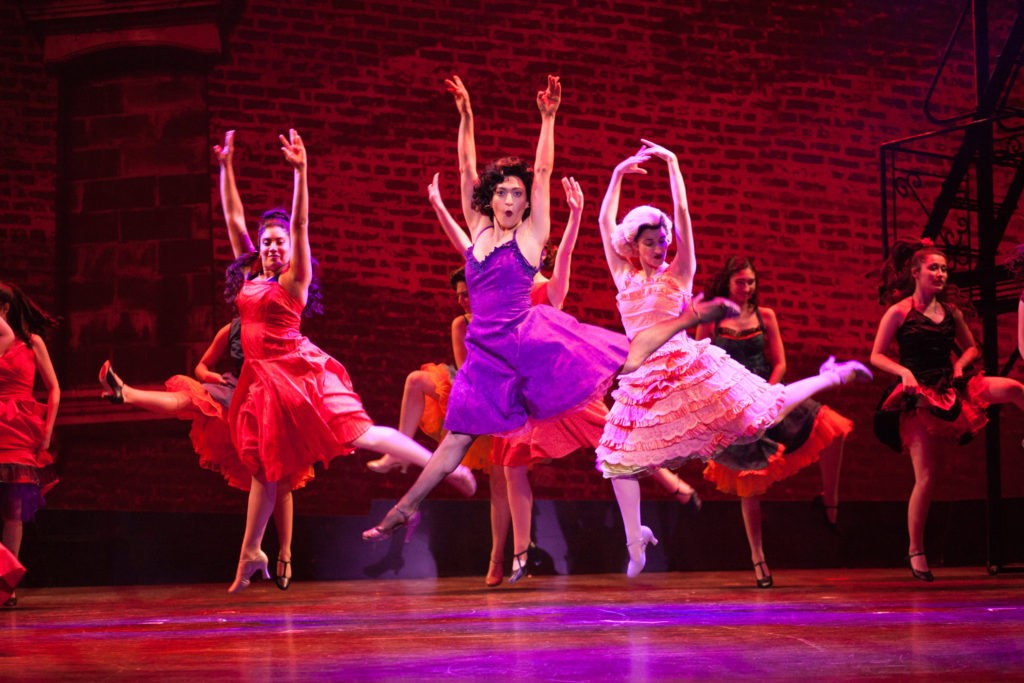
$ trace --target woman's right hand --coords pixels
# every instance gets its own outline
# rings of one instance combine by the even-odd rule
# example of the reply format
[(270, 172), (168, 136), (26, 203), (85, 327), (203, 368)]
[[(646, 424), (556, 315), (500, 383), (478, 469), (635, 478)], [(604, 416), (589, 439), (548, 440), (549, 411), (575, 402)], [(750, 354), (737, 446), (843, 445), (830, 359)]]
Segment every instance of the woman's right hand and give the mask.
[(470, 113), (470, 98), (466, 88), (458, 75), (453, 75), (451, 79), (445, 79), (445, 84), (448, 90), (454, 97), (455, 103), (460, 115)]
[(207, 371), (202, 373), (197, 373), (197, 379), (202, 383), (224, 385), (229, 384), (222, 374), (210, 371)]
[(235, 132), (234, 130), (228, 130), (225, 134), (223, 145), (213, 145), (213, 152), (217, 155), (218, 161), (221, 165), (230, 165), (233, 158), (233, 143)]
[(911, 395), (916, 394), (919, 386), (915, 376), (909, 371), (907, 371), (901, 375), (901, 379), (904, 393)]
[(660, 145), (645, 139), (641, 139), (643, 146), (643, 150), (649, 154), (669, 163), (677, 161), (677, 158), (675, 153)]
[(647, 171), (640, 165), (650, 160), (651, 156), (645, 149), (642, 149), (635, 154), (625, 159), (618, 164), (614, 170), (614, 174), (618, 175), (633, 174), (647, 174)]

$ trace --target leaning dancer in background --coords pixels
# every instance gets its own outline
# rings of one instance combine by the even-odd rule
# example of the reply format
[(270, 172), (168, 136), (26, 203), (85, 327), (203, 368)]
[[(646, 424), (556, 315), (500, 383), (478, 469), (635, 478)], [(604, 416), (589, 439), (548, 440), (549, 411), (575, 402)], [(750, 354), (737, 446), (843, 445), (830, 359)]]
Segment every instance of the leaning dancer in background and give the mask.
[[(839, 471), (844, 440), (853, 428), (853, 422), (813, 399), (807, 399), (767, 431), (764, 439), (730, 445), (708, 462), (703, 475), (719, 490), (740, 497), (743, 520), (758, 588), (772, 588), (773, 579), (765, 559), (762, 541), (762, 518), (760, 497), (769, 487), (817, 461), (821, 473), (823, 492), (819, 498), (826, 523), (835, 531), (836, 521)], [(771, 384), (780, 383), (787, 369), (785, 350), (775, 310), (759, 305), (760, 279), (750, 258), (731, 258), (711, 279), (707, 291), (708, 295), (726, 297), (740, 308), (740, 314), (726, 326), (720, 322), (700, 326), (694, 335), (697, 340), (710, 339), (713, 344), (724, 349), (730, 357)]]
[[(280, 136), (284, 158), (293, 169), (295, 187), (290, 222), (273, 219), (262, 222), (258, 236), (261, 272), (245, 283), (235, 299), (242, 323), (241, 332), (245, 361), (229, 414), (233, 443), (252, 476), (246, 525), (236, 577), (228, 592), (237, 592), (248, 586), (252, 575), (259, 572), (268, 578), (267, 559), (261, 548), (266, 526), (274, 508), (279, 484), (318, 462), (326, 464), (335, 457), (362, 448), (381, 453), (417, 452), (424, 463), (430, 456), (427, 450), (395, 429), (374, 425), (364, 410), (345, 368), (299, 333), (301, 314), (307, 304), (313, 274), (308, 229), (307, 153), (298, 132), (291, 130), (288, 138)], [(237, 257), (255, 250), (246, 230), (241, 202), (235, 187), (231, 160), (233, 133), (226, 135), (224, 147), (215, 147), (221, 166), (221, 189), (229, 235)]]
[[(430, 191), (431, 203), (450, 241), (466, 258), (466, 273), (474, 314), (467, 338), (467, 360), (454, 379), (445, 426), (449, 432), (416, 482), (379, 525), (363, 533), (366, 540), (384, 539), (407, 522), (429, 492), (459, 463), (476, 436), (483, 434), (511, 435), (544, 420), (560, 417), (582, 408), (605, 393), (611, 376), (624, 360), (626, 349), (621, 335), (582, 323), (550, 306), (531, 306), (530, 293), (550, 231), (550, 182), (554, 158), (554, 124), (562, 90), (557, 77), (549, 76), (546, 89), (536, 94), (542, 123), (533, 170), (515, 158), (500, 159), (488, 166), (474, 187), (464, 182), (475, 163), (461, 143), (472, 113), (465, 111), (460, 126), (460, 167), (463, 179), (463, 212), (470, 217), (468, 236), (446, 210), (435, 184)], [(512, 572), (522, 571), (526, 555), (513, 559)]]
[[(6, 562), (13, 571), (24, 571), (17, 562), (22, 541), (24, 521), (33, 521), (38, 509), (45, 505), (44, 494), (58, 482), (53, 469), (53, 458), (49, 451), (60, 400), (60, 387), (42, 335), (57, 325), (57, 320), (41, 308), (16, 285), (0, 281), (0, 419), (0, 510), (3, 520), (2, 542), (13, 557), (15, 563)], [(47, 390), (47, 403), (41, 404), (34, 399), (33, 390), (37, 374)], [(4, 600), (3, 607), (15, 607), (17, 600), (12, 587), (10, 593)]]
[[(856, 360), (837, 365), (830, 357), (817, 376), (786, 385), (770, 385), (706, 341), (696, 342), (685, 333), (685, 328), (738, 314), (738, 306), (722, 298), (706, 302), (691, 295), (696, 264), (685, 186), (676, 155), (660, 145), (644, 140), (642, 148), (615, 168), (598, 217), (607, 261), (618, 291), (617, 302), (630, 347), (597, 455), (599, 467), (611, 481), (625, 526), (629, 562), (626, 576), (637, 577), (646, 563), (646, 545), (658, 543), (649, 528), (641, 525), (639, 477), (658, 465), (672, 467), (694, 457), (705, 461), (733, 442), (755, 439), (794, 407), (817, 392), (856, 378), (870, 378), (870, 372)], [(637, 206), (616, 224), (622, 180), (626, 174), (645, 174), (642, 164), (656, 157), (667, 164), (675, 221), (653, 206)], [(674, 236), (677, 243), (675, 257), (670, 263), (665, 257)]]

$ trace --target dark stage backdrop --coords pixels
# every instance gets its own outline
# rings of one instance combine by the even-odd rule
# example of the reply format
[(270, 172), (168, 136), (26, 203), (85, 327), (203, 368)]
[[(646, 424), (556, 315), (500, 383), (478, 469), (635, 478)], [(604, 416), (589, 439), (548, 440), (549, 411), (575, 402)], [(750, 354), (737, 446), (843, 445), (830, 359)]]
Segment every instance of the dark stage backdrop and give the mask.
[[(163, 47), (133, 47), (70, 58), (44, 50), (44, 38), (60, 28), (38, 12), (67, 3), (0, 0), (0, 125), (4, 140), (0, 163), (0, 276), (17, 282), (65, 320), (50, 342), (66, 397), (58, 434), (62, 482), (49, 499), (55, 510), (242, 511), (245, 498), (196, 465), (184, 422), (157, 420), (97, 401), (96, 369), (109, 356), (128, 382), (155, 386), (174, 373), (190, 372), (213, 332), (231, 316), (219, 293), (229, 255), (210, 147), (230, 128), (238, 130), (236, 168), (251, 227), (262, 209), (290, 204), (291, 178), (275, 136), (293, 126), (303, 134), (310, 155), (312, 248), (322, 267), (327, 316), (306, 326), (308, 336), (346, 365), (371, 415), (381, 424), (396, 425), (404, 377), (422, 363), (449, 359), (448, 325), (457, 311), (446, 278), (461, 260), (443, 237), (426, 202), (426, 186), (435, 171), (452, 210), (457, 213), (456, 112), (442, 79), (460, 73), (473, 97), (480, 161), (509, 153), (531, 158), (539, 121), (533, 98), (549, 73), (560, 74), (565, 93), (556, 128), (556, 176), (573, 175), (582, 183), (588, 200), (566, 310), (584, 321), (617, 329), (619, 325), (596, 225), (597, 211), (611, 168), (646, 137), (677, 150), (688, 185), (701, 282), (732, 254), (755, 254), (763, 282), (762, 301), (779, 312), (792, 380), (808, 374), (829, 354), (866, 360), (880, 314), (871, 273), (881, 260), (878, 160), (882, 142), (931, 129), (921, 113), (922, 100), (962, 4), (960, 0), (860, 0), (844, 2), (502, 2), (217, 2), (222, 29), (205, 56)], [(843, 500), (905, 500), (912, 482), (909, 461), (883, 448), (870, 433), (872, 409), (889, 377), (825, 394), (824, 401), (856, 421), (843, 464)], [(364, 513), (374, 498), (395, 497), (411, 479), (370, 474), (360, 453), (336, 463), (299, 495), (300, 514)], [(539, 498), (610, 499), (610, 488), (593, 469), (590, 453), (533, 473)], [(978, 499), (985, 493), (982, 440), (944, 452), (940, 499)], [(1024, 496), (1018, 412), (1004, 419), (1005, 495)], [(651, 163), (649, 177), (627, 179), (622, 207), (644, 200), (666, 207), (670, 198), (663, 168)], [(969, 107), (971, 64), (962, 55), (942, 87), (944, 105)], [(810, 499), (820, 484), (813, 469), (773, 488), (770, 497)], [(568, 211), (557, 184), (553, 210), (556, 239)], [(1013, 346), (1012, 319), (1002, 321), (1003, 359)], [(684, 472), (713, 498), (694, 465)]]

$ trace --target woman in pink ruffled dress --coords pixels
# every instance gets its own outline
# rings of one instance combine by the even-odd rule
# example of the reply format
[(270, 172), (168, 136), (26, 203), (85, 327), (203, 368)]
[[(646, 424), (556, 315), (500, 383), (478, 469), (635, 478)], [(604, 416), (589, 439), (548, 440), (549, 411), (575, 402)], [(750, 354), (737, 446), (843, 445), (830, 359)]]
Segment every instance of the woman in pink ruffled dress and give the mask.
[[(739, 313), (736, 305), (722, 298), (706, 302), (691, 295), (696, 265), (686, 191), (676, 155), (664, 147), (644, 140), (641, 150), (616, 166), (598, 216), (607, 260), (618, 291), (617, 302), (630, 347), (598, 451), (598, 467), (611, 479), (626, 531), (629, 562), (626, 574), (632, 578), (641, 572), (646, 562), (645, 547), (658, 542), (648, 527), (641, 525), (639, 477), (660, 466), (672, 467), (690, 459), (708, 460), (726, 446), (741, 440), (754, 441), (796, 405), (817, 392), (856, 378), (871, 378), (870, 372), (855, 360), (837, 365), (831, 357), (821, 368), (819, 375), (786, 385), (770, 384), (738, 363), (708, 340), (694, 341), (684, 329)], [(653, 206), (640, 206), (629, 212), (619, 224), (616, 219), (623, 176), (647, 173), (641, 165), (654, 157), (666, 162), (673, 201), (674, 221)], [(675, 259), (665, 260), (673, 237), (677, 242)]]

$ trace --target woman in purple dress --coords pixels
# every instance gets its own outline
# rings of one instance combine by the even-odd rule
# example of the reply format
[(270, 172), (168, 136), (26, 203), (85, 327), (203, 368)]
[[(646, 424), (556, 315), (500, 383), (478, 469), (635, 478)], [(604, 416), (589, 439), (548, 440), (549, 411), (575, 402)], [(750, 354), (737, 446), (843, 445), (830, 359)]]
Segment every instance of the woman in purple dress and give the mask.
[[(466, 257), (466, 275), (475, 317), (466, 339), (468, 358), (454, 379), (445, 426), (448, 433), (415, 483), (378, 526), (364, 532), (365, 540), (383, 539), (408, 522), (422, 500), (459, 462), (478, 434), (512, 435), (538, 422), (560, 417), (584, 407), (595, 397), (603, 396), (611, 377), (627, 356), (622, 335), (585, 324), (550, 306), (531, 306), (530, 293), (550, 231), (550, 184), (554, 155), (554, 124), (562, 90), (557, 76), (548, 76), (547, 88), (536, 95), (542, 123), (533, 170), (517, 158), (504, 158), (489, 165), (476, 183), (475, 155), (471, 137), (472, 115), (467, 98), (461, 109), (459, 145), (463, 210), (469, 224), (468, 237), (445, 208), (435, 181), (430, 188), (430, 201), (450, 240)], [(513, 574), (525, 566), (525, 552), (513, 558)]]

